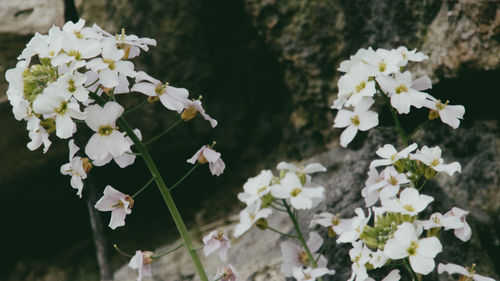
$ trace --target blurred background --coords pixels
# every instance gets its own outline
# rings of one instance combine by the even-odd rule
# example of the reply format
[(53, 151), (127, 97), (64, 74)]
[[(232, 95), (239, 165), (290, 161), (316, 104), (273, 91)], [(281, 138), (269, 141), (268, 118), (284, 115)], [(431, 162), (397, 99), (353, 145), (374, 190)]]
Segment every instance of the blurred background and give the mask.
[[(0, 0), (0, 187), (1, 201), (0, 210), (2, 254), (0, 280), (100, 280), (88, 210), (95, 200), (89, 195), (93, 189), (99, 195), (108, 184), (126, 193), (133, 193), (149, 180), (149, 173), (140, 158), (127, 169), (120, 169), (114, 164), (92, 169), (82, 200), (78, 198), (69, 183), (69, 177), (59, 174), (59, 166), (68, 162), (66, 143), (55, 142), (47, 154), (26, 149), (28, 138), (24, 123), (15, 121), (4, 93), (7, 89), (4, 72), (16, 65), (16, 58), (35, 32), (46, 33), (52, 24), (61, 26), (66, 20), (85, 19), (89, 27), (95, 22), (110, 33), (120, 33), (123, 27), (130, 34), (157, 39), (158, 45), (135, 60), (136, 68), (172, 85), (189, 89), (191, 97), (202, 95), (206, 111), (220, 123), (214, 130), (200, 117), (178, 127), (151, 147), (152, 154), (170, 185), (191, 168), (185, 161), (202, 145), (215, 141), (228, 168), (220, 177), (211, 176), (206, 166), (201, 167), (173, 193), (189, 226), (195, 228), (217, 220), (227, 219), (241, 208), (235, 197), (246, 179), (266, 167), (273, 167), (279, 160), (300, 161), (327, 151), (338, 144), (339, 130), (332, 129), (335, 112), (329, 108), (335, 96), (339, 64), (360, 48), (373, 47), (395, 48), (401, 45), (418, 49), (429, 55), (430, 59), (411, 70), (417, 73), (427, 73), (433, 80), (432, 96), (466, 106), (465, 120), (459, 131), (465, 134), (474, 128), (483, 128), (477, 134), (491, 134), (487, 169), (491, 177), (482, 182), (491, 194), (489, 203), (474, 205), (486, 226), (482, 233), (492, 260), (500, 261), (499, 230), (500, 214), (498, 201), (500, 139), (498, 133), (498, 112), (500, 65), (500, 0), (463, 0), (459, 1), (361, 0), (219, 0), (213, 1), (181, 0), (26, 0), (20, 1)], [(149, 249), (168, 243), (177, 238), (176, 229), (156, 188), (151, 187), (137, 199), (126, 226), (113, 231), (105, 227), (104, 234), (109, 246), (111, 270), (115, 270), (127, 262), (127, 258), (120, 256), (110, 249), (113, 242), (132, 253), (136, 248)], [(167, 111), (159, 104), (152, 104), (130, 115), (131, 123), (142, 130), (145, 139), (153, 137), (176, 120), (176, 115)], [(142, 97), (123, 97), (125, 107), (141, 102)], [(366, 134), (362, 134), (351, 146), (354, 150), (363, 147)], [(470, 141), (469, 154), (480, 153), (475, 141)], [(414, 117), (402, 120), (410, 127), (419, 124)], [(382, 124), (390, 124), (391, 119), (381, 118)], [(102, 219), (107, 226), (109, 214), (104, 214)], [(442, 129), (441, 136), (446, 137), (449, 129)]]

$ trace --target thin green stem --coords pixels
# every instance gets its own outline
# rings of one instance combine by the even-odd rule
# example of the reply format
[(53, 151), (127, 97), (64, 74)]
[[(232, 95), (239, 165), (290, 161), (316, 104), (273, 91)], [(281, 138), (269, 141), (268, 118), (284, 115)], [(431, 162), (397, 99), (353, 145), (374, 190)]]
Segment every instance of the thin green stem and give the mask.
[(117, 245), (118, 244), (113, 244), (114, 249), (119, 253), (124, 256), (131, 257), (133, 257), (133, 255), (127, 253), (121, 250)]
[[(130, 137), (137, 149), (143, 156), (144, 161), (156, 183), (159, 190), (170, 212), (183, 241), (186, 246), (191, 258), (201, 280), (202, 281), (207, 281), (209, 280), (206, 274), (203, 266), (195, 250), (193, 250), (193, 244), (186, 227), (172, 197), (170, 192), (161, 176), (157, 167), (147, 149), (145, 144), (141, 142), (135, 133), (134, 133), (132, 128), (122, 115), (117, 121), (118, 125), (125, 130), (126, 134)], [(91, 93), (93, 99), (94, 99), (101, 105), (105, 104), (105, 100), (93, 93)]]
[(268, 229), (281, 235), (286, 237), (293, 238), (299, 238), (296, 236), (284, 233), (272, 227), (268, 226), (267, 225), (267, 229)]
[(180, 119), (173, 124), (161, 133), (143, 144), (146, 146), (152, 143), (160, 138), (164, 135), (168, 133), (168, 132), (179, 124), (183, 121), (181, 117)]
[(132, 198), (134, 198), (147, 188), (155, 179), (154, 177), (152, 178), (140, 189), (133, 195), (132, 194)]
[[(294, 227), (297, 233), (297, 239), (299, 240), (307, 254), (310, 261), (311, 261), (312, 265), (313, 268), (317, 268), (317, 263), (308, 246), (305, 240), (298, 224), (297, 220), (292, 211), (286, 200), (283, 199), (283, 203), (287, 211), (287, 212), (291, 219), (294, 225)], [(320, 281), (322, 281), (321, 277), (316, 278)]]
[(413, 281), (419, 281), (419, 279), (416, 273), (414, 272), (409, 263), (408, 258), (405, 258), (404, 260), (404, 264), (406, 268), (410, 274), (412, 278)]
[(412, 132), (408, 137), (409, 140), (418, 132), (423, 128), (429, 123), (430, 119), (426, 119), (425, 121), (415, 128)]
[(422, 184), (418, 189), (419, 192), (425, 185), (429, 179), (427, 177), (424, 182)]
[(163, 253), (157, 255), (153, 255), (151, 258), (155, 259), (169, 254), (177, 250), (183, 246), (184, 244), (182, 243), (173, 249)]
[(389, 98), (387, 95), (383, 94), (382, 96), (384, 97), (386, 103), (390, 110), (395, 124), (401, 140), (404, 146), (407, 147), (408, 145), (408, 138), (405, 133), (400, 123), (398, 115), (395, 109), (391, 106)]
[(171, 191), (186, 179), (200, 164), (198, 161), (187, 173), (172, 186), (169, 189), (169, 191)]
[(128, 114), (136, 110), (149, 103), (148, 100), (146, 100), (137, 105), (133, 107), (132, 108), (125, 111), (124, 114)]
[(98, 79), (95, 80), (95, 81), (90, 84), (86, 86), (83, 87), (88, 88), (89, 88), (95, 84), (100, 80)]

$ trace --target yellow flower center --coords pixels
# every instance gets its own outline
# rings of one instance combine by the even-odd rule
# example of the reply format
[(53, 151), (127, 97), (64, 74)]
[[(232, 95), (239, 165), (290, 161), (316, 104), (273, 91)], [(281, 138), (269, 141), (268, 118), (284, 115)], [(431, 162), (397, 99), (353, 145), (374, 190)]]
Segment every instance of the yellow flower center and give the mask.
[(380, 62), (379, 65), (379, 70), (380, 72), (384, 72), (386, 69), (387, 64), (384, 62)]
[(299, 195), (302, 191), (302, 189), (298, 188), (294, 188), (290, 194), (292, 197), (295, 197)]
[(407, 86), (403, 84), (399, 85), (396, 89), (396, 92), (397, 94), (401, 94), (403, 92), (407, 92), (408, 90)]
[(110, 70), (114, 70), (116, 66), (115, 65), (115, 61), (111, 59), (104, 59), (103, 62), (109, 65), (108, 66), (108, 67)]
[(410, 244), (410, 245), (407, 249), (407, 253), (411, 256), (415, 255), (418, 248), (418, 243), (416, 241), (412, 241)]
[(114, 129), (110, 126), (108, 125), (104, 125), (99, 127), (97, 133), (102, 136), (107, 136), (111, 135)]
[(55, 109), (55, 112), (60, 115), (64, 115), (67, 111), (67, 102), (65, 101), (63, 101), (60, 106), (59, 108)]
[(351, 117), (351, 119), (350, 119), (352, 124), (356, 126), (359, 126), (360, 123), (358, 115), (354, 115), (356, 116)]
[(366, 82), (364, 81), (361, 82), (361, 83), (356, 86), (356, 92), (358, 93), (363, 90), (366, 86)]
[(404, 205), (403, 207), (406, 211), (413, 212), (415, 211), (414, 207), (412, 205), (408, 204)]

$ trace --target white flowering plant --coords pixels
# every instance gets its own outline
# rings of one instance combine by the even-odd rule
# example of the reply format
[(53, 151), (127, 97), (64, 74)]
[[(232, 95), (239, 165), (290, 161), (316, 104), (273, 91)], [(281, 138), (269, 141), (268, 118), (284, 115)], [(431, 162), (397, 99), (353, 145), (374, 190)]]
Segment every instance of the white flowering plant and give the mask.
[[(197, 99), (190, 99), (188, 89), (177, 88), (161, 82), (142, 71), (136, 71), (132, 59), (156, 44), (156, 40), (123, 33), (115, 35), (110, 34), (95, 24), (90, 27), (86, 26), (82, 18), (77, 23), (68, 22), (61, 28), (53, 25), (46, 35), (36, 33), (19, 56), (16, 67), (7, 71), (5, 75), (9, 85), (7, 93), (15, 119), (26, 122), (30, 142), (26, 145), (31, 151), (43, 146), (43, 153), (47, 152), (55, 138), (68, 141), (69, 151), (69, 162), (61, 166), (61, 174), (71, 176), (70, 184), (81, 198), (85, 191), (84, 182), (93, 167), (106, 165), (113, 160), (121, 168), (134, 164), (137, 155), (143, 159), (151, 174), (151, 179), (133, 195), (125, 194), (107, 184), (102, 195), (95, 205), (96, 210), (112, 212), (109, 227), (114, 229), (125, 225), (126, 216), (131, 214), (137, 196), (155, 181), (184, 242), (173, 250), (183, 247), (187, 248), (201, 280), (209, 281), (183, 221), (170, 192), (200, 165), (207, 163), (212, 174), (220, 176), (226, 168), (220, 153), (214, 150), (215, 143), (202, 146), (187, 162), (194, 165), (182, 178), (168, 188), (146, 146), (158, 139), (183, 122), (189, 121), (199, 113), (214, 128), (218, 122), (208, 115), (202, 107), (201, 96)], [(124, 115), (158, 101), (167, 109), (179, 113), (179, 119), (163, 132), (149, 140), (143, 141), (141, 130), (131, 127)], [(159, 257), (173, 251), (157, 254), (150, 251), (136, 251), (135, 255), (126, 254), (115, 245), (119, 252), (131, 257), (129, 266), (138, 270), (138, 281), (144, 276), (151, 276), (151, 263)], [(145, 100), (139, 104), (126, 110), (119, 102), (118, 95), (137, 95)], [(76, 143), (75, 134), (88, 127), (93, 133), (82, 152)], [(225, 252), (219, 249), (218, 254), (225, 258)], [(216, 250), (212, 242), (209, 252)]]
[[(441, 148), (422, 146), (410, 142), (418, 131), (425, 127), (431, 120), (438, 119), (454, 129), (458, 128), (465, 112), (462, 105), (449, 105), (449, 101), (444, 102), (423, 91), (433, 87), (429, 76), (416, 77), (406, 68), (409, 62), (422, 62), (428, 58), (423, 53), (401, 47), (392, 50), (380, 49), (362, 49), (341, 64), (338, 70), (343, 73), (338, 82), (338, 94), (331, 108), (338, 111), (334, 121), (333, 128), (345, 128), (340, 137), (340, 146), (347, 147), (359, 130), (366, 131), (379, 125), (379, 114), (370, 108), (378, 102), (390, 110), (402, 148), (398, 149), (392, 144), (385, 144), (374, 153), (381, 158), (371, 161), (365, 186), (360, 189), (367, 211), (360, 208), (355, 209), (356, 217), (343, 218), (325, 211), (315, 215), (310, 223), (311, 227), (321, 226), (327, 228), (329, 237), (336, 237), (336, 243), (349, 243), (353, 248), (348, 252), (352, 263), (352, 273), (349, 281), (375, 280), (368, 275), (370, 270), (386, 267), (393, 270), (382, 280), (395, 281), (401, 278), (399, 267), (414, 281), (421, 281), (423, 276), (432, 273), (436, 268), (435, 258), (443, 249), (440, 237), (440, 231), (454, 230), (455, 237), (465, 242), (471, 238), (471, 229), (466, 220), (467, 211), (455, 207), (443, 214), (437, 212), (426, 218), (422, 215), (435, 198), (422, 193), (428, 181), (441, 172), (450, 176), (461, 172), (461, 165), (457, 162), (447, 163), (443, 160)], [(270, 170), (264, 170), (258, 176), (248, 179), (237, 199), (248, 205), (240, 214), (240, 223), (234, 228), (234, 234), (237, 238), (255, 224), (260, 228), (277, 232), (286, 237), (299, 239), (301, 246), (285, 240), (281, 245), (283, 262), (282, 271), (285, 277), (294, 277), (297, 281), (312, 280), (321, 280), (322, 276), (336, 272), (327, 268), (328, 260), (319, 251), (324, 239), (312, 230), (306, 242), (297, 222), (297, 211), (315, 207), (324, 197), (325, 189), (311, 183), (311, 173), (327, 171), (320, 163), (309, 164), (304, 168), (283, 162), (278, 165), (279, 176), (274, 176)], [(274, 210), (287, 212), (293, 223), (296, 235), (285, 234), (268, 225), (266, 219)], [(494, 280), (475, 273), (475, 265), (465, 268), (451, 263), (445, 264), (440, 263), (437, 268), (438, 273), (460, 274), (462, 280)], [(409, 134), (404, 130), (398, 115), (409, 114), (412, 108), (425, 108), (429, 110), (428, 117)]]

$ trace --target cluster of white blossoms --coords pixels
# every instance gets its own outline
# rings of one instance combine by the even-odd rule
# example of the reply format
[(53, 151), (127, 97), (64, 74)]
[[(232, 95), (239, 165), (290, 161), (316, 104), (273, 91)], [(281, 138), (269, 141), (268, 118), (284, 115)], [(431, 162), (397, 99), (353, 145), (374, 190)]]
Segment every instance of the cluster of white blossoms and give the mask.
[[(238, 199), (248, 206), (239, 213), (240, 222), (234, 227), (234, 236), (239, 237), (251, 228), (255, 223), (259, 229), (276, 230), (269, 226), (266, 219), (275, 211), (285, 212), (295, 220), (297, 211), (310, 209), (315, 207), (324, 200), (324, 187), (313, 184), (311, 174), (326, 171), (325, 167), (318, 163), (311, 163), (304, 167), (285, 162), (281, 162), (276, 166), (280, 176), (275, 176), (271, 170), (263, 170), (256, 176), (248, 179), (243, 188), (243, 192), (238, 194)], [(326, 274), (335, 274), (334, 270), (327, 269), (327, 259), (318, 252), (323, 244), (323, 239), (315, 232), (310, 232), (308, 241), (303, 243), (308, 247), (297, 245), (289, 241), (282, 242), (280, 246), (283, 258), (282, 273), (287, 277), (293, 277), (299, 281), (311, 281)]]
[[(350, 280), (361, 281), (372, 280), (368, 274), (369, 270), (400, 264), (407, 264), (412, 280), (421, 280), (417, 275), (429, 275), (436, 267), (435, 258), (443, 249), (439, 236), (441, 231), (453, 230), (456, 237), (465, 242), (470, 239), (472, 231), (466, 220), (467, 211), (454, 207), (444, 214), (434, 213), (428, 218), (422, 218), (422, 212), (434, 201), (434, 197), (420, 193), (428, 180), (441, 173), (451, 176), (462, 171), (459, 162), (445, 163), (441, 156), (442, 152), (440, 147), (419, 146), (414, 143), (398, 151), (392, 144), (386, 144), (375, 152), (380, 158), (372, 161), (369, 166), (368, 177), (361, 192), (368, 210), (368, 216), (360, 207), (355, 210), (356, 216), (345, 219), (327, 212), (316, 214), (311, 223), (311, 227), (320, 225), (327, 228), (331, 237), (337, 236), (336, 243), (351, 243), (352, 248), (349, 253), (352, 263), (352, 272)], [(439, 118), (446, 124), (457, 129), (465, 111), (464, 106), (451, 106), (421, 91), (431, 88), (431, 82), (427, 75), (413, 80), (412, 73), (403, 69), (409, 61), (421, 62), (427, 58), (424, 54), (401, 47), (393, 50), (379, 49), (375, 51), (370, 48), (360, 50), (347, 61), (342, 62), (338, 70), (345, 73), (338, 82), (339, 94), (332, 107), (339, 110), (333, 127), (345, 128), (339, 141), (344, 148), (352, 140), (358, 130), (367, 130), (378, 125), (378, 114), (369, 110), (377, 98), (381, 98), (390, 108), (402, 142), (406, 144), (408, 140), (398, 120), (397, 114), (408, 114), (412, 106), (418, 108), (425, 107), (430, 109), (428, 120)], [(439, 264), (438, 273), (447, 272), (451, 274), (458, 273), (468, 280), (494, 280), (474, 273), (474, 268), (469, 269), (453, 264)], [(400, 280), (399, 272), (393, 271), (384, 280)]]
[(338, 70), (345, 73), (338, 81), (338, 95), (332, 106), (333, 109), (339, 110), (334, 122), (334, 128), (346, 128), (341, 135), (340, 143), (344, 148), (351, 142), (359, 130), (366, 131), (378, 125), (378, 113), (369, 110), (378, 96), (388, 101), (399, 114), (408, 114), (411, 107), (420, 108), (425, 107), (431, 110), (429, 119), (439, 118), (453, 128), (457, 128), (464, 114), (465, 110), (463, 106), (448, 105), (448, 101), (443, 102), (422, 91), (432, 88), (430, 77), (424, 76), (418, 78), (412, 77), (412, 73), (405, 68), (409, 62), (420, 62), (425, 60), (429, 57), (415, 50), (410, 51), (404, 46), (391, 50), (381, 49), (373, 50), (371, 47), (367, 49), (361, 49), (347, 61), (342, 62)]
[[(85, 26), (85, 21), (81, 19), (76, 23), (68, 22), (61, 28), (53, 25), (46, 35), (36, 33), (19, 56), (16, 67), (7, 71), (5, 75), (9, 84), (7, 95), (16, 119), (26, 121), (30, 141), (26, 146), (31, 150), (35, 150), (43, 145), (43, 153), (47, 152), (54, 137), (68, 140), (69, 152), (69, 162), (61, 166), (61, 174), (71, 176), (70, 184), (77, 192), (78, 197), (82, 197), (83, 181), (93, 166), (102, 166), (113, 160), (122, 168), (133, 164), (137, 154), (132, 151), (133, 145), (142, 142), (140, 129), (130, 130), (119, 124), (128, 124), (122, 117), (125, 111), (124, 107), (117, 102), (116, 95), (138, 93), (146, 95), (144, 103), (131, 109), (134, 110), (145, 104), (160, 101), (164, 107), (180, 114), (180, 120), (187, 121), (195, 117), (198, 113), (214, 127), (218, 123), (206, 113), (202, 106), (200, 99), (190, 99), (188, 90), (171, 86), (156, 79), (141, 70), (137, 72), (131, 59), (148, 50), (150, 46), (156, 46), (156, 40), (148, 38), (140, 38), (135, 35), (126, 35), (123, 29), (121, 34), (113, 35), (105, 31), (95, 24), (90, 27)], [(104, 190), (104, 196), (96, 203), (95, 208), (101, 211), (112, 211), (109, 227), (113, 229), (125, 225), (125, 217), (130, 214), (134, 201), (133, 197), (123, 193), (108, 185)], [(203, 146), (188, 162), (193, 164), (197, 161), (201, 164), (208, 162), (211, 173), (218, 176), (224, 171), (225, 165), (219, 153), (214, 151), (213, 146)], [(152, 253), (138, 251), (130, 262), (130, 266), (139, 270), (138, 281), (144, 276), (151, 276), (150, 264), (153, 258)], [(82, 154), (73, 137), (77, 130), (86, 129), (82, 126), (88, 127), (94, 133), (87, 142)]]

